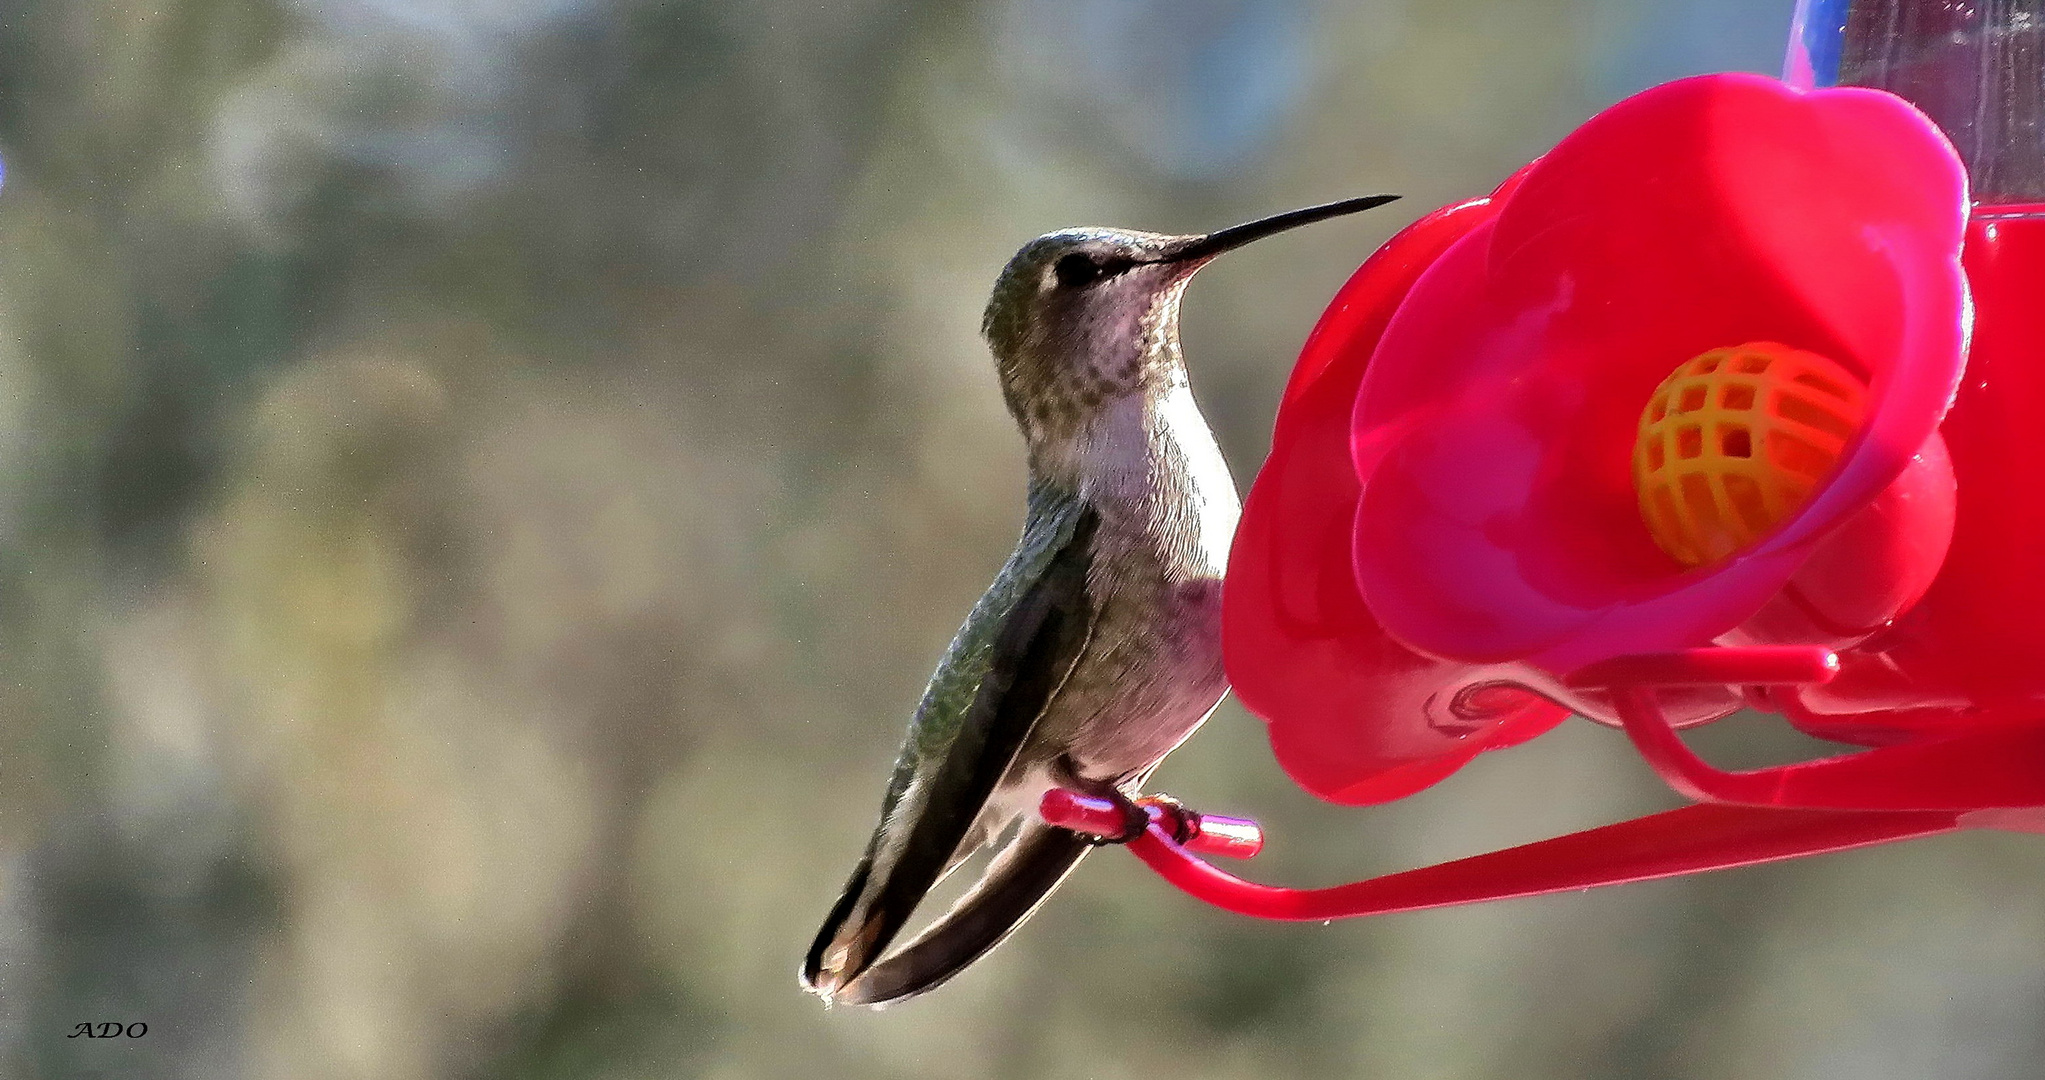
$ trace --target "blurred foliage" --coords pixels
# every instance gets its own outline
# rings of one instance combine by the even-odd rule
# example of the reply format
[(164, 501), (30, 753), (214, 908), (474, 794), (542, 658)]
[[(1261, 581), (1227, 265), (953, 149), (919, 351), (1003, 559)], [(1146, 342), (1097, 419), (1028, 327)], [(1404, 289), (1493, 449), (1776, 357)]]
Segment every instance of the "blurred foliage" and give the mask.
[[(1489, 187), (1609, 99), (1687, 70), (1775, 66), (1787, 0), (1289, 3), (1284, 0), (754, 0), (191, 0), (10, 2), (0, 22), (0, 778), (0, 1075), (28, 1077), (576, 1078), (845, 1076), (2010, 1077), (2037, 1075), (2045, 993), (2045, 857), (2025, 838), (1983, 836), (1704, 879), (1323, 928), (1258, 925), (1194, 908), (1121, 855), (1097, 856), (1016, 939), (940, 994), (882, 1014), (823, 1009), (795, 989), (795, 962), (860, 847), (896, 737), (930, 664), (1009, 545), (1020, 518), (1021, 456), (976, 334), (983, 289), (1018, 242), (1081, 221), (1189, 232), (1343, 194), (1404, 191), (1396, 210), (1262, 244), (1207, 271), (1186, 307), (1193, 375), (1240, 477), (1252, 476), (1291, 354), (1334, 286), (1401, 220)], [(1609, 732), (1575, 726), (1477, 767), (1408, 804), (1363, 813), (1310, 804), (1272, 765), (1255, 721), (1230, 704), (1163, 774), (1194, 803), (1257, 813), (1277, 836), (1259, 876), (1309, 882), (1398, 868), (1642, 812), (1667, 801)], [(1719, 736), (1722, 754), (1796, 752), (1764, 723)], [(140, 1041), (65, 1040), (77, 1022), (147, 1022)]]

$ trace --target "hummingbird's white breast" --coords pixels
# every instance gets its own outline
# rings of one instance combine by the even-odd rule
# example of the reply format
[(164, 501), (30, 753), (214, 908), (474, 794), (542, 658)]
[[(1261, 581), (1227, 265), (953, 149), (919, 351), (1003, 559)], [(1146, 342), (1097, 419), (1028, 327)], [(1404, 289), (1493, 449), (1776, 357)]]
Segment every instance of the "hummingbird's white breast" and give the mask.
[(1093, 637), (1041, 732), (1047, 745), (1064, 745), (1084, 776), (1103, 780), (1146, 770), (1194, 731), (1226, 688), (1220, 649), (1220, 583), (1240, 505), (1226, 465), (1182, 374), (1159, 387), (1107, 401), (1083, 433), (1076, 457), (1080, 492), (1101, 516), (1087, 585), (1097, 613)]

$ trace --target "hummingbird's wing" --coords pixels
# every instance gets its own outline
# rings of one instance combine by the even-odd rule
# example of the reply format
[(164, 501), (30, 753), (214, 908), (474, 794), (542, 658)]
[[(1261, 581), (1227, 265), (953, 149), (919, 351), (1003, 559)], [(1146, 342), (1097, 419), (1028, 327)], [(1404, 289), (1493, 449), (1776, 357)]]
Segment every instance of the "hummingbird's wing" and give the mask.
[[(1021, 544), (953, 641), (923, 697), (888, 786), (879, 823), (866, 852), (806, 956), (801, 975), (807, 986), (829, 998), (851, 983), (880, 956), (949, 865), (1044, 710), (1084, 650), (1095, 614), (1085, 591), (1098, 515), (1083, 499), (1045, 484), (1031, 491), (1029, 520)], [(1014, 915), (1019, 921), (1069, 867), (1074, 855)], [(998, 941), (1006, 926), (973, 953), (974, 957)], [(1033, 883), (1045, 876), (1040, 869), (1025, 876)]]

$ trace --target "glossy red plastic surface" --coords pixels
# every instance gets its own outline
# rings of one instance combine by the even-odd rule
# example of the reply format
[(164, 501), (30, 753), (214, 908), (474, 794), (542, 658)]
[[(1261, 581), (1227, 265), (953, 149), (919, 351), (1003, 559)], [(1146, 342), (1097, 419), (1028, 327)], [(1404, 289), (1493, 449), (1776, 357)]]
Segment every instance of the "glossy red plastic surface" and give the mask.
[(1828, 683), (1839, 674), (1839, 658), (1827, 648), (1793, 647), (1703, 648), (1656, 654), (1620, 656), (1590, 664), (1568, 675), (1563, 682), (1572, 689), (1597, 690), (1643, 686), (1664, 689), (1701, 685), (1761, 686)]
[(1823, 648), (1712, 648), (1610, 658), (1568, 675), (1570, 685), (1610, 690), (1643, 757), (1677, 790), (1701, 804), (1479, 856), (1331, 888), (1297, 889), (1248, 882), (1199, 860), (1184, 839), (1200, 816), (1173, 804), (1145, 806), (1145, 829), (1132, 830), (1128, 807), (1059, 790), (1046, 793), (1040, 813), (1048, 822), (1128, 845), (1160, 875), (1193, 897), (1240, 914), (1279, 920), (1320, 920), (1392, 913), (1598, 887), (1754, 864), (1977, 828), (2045, 830), (2045, 726), (1983, 731), (1771, 769), (1724, 773), (1685, 748), (1656, 698), (1659, 692), (1703, 680), (1724, 679), (1747, 685), (1830, 680), (1839, 669), (1834, 654)]
[[(1512, 659), (1554, 674), (1609, 655), (1699, 646), (1739, 626), (1775, 595), (1833, 533), (1896, 481), (1932, 436), (1958, 381), (1963, 357), (1965, 292), (1958, 260), (1966, 206), (1964, 174), (1950, 147), (1927, 119), (1894, 96), (1858, 89), (1798, 93), (1762, 77), (1710, 76), (1663, 85), (1616, 105), (1577, 130), (1533, 167), (1493, 221), (1458, 241), (1414, 284), (1378, 344), (1358, 395), (1352, 451), (1364, 488), (1352, 551), (1366, 603), (1393, 637), (1424, 653), (1470, 661)], [(1871, 401), (1866, 423), (1804, 506), (1746, 551), (1705, 567), (1686, 569), (1655, 546), (1639, 515), (1630, 459), (1640, 410), (1670, 370), (1699, 353), (1751, 341), (1774, 341), (1820, 353), (1867, 377)], [(1951, 519), (1920, 522), (1891, 514), (1882, 521), (1934, 532), (1933, 568)]]
[(1831, 685), (1790, 695), (1783, 704), (1793, 720), (1816, 735), (1879, 744), (1959, 725), (2035, 724), (2045, 720), (2045, 553), (2045, 207), (1998, 207), (1971, 222), (1964, 259), (1975, 301), (1975, 323), (1966, 376), (1941, 430), (1958, 484), (1956, 522), (1950, 555), (1922, 601), (1876, 638), (1842, 654), (1843, 676)]
[[(1267, 719), (1278, 759), (1310, 791), (1348, 803), (1396, 798), (1435, 781), (1480, 752), (1539, 734), (1568, 707), (1620, 725), (1653, 770), (1694, 806), (1557, 839), (1331, 889), (1292, 890), (1248, 883), (1195, 859), (1183, 843), (1190, 814), (1152, 811), (1130, 847), (1179, 888), (1226, 909), (1273, 919), (1322, 919), (1443, 906), (1670, 876), (1980, 827), (2045, 832), (2045, 357), (2045, 206), (1993, 206), (1968, 223), (1965, 182), (1951, 148), (1922, 114), (1890, 95), (1856, 89), (1798, 93), (1754, 76), (1712, 76), (1661, 86), (1603, 113), (1487, 199), (1424, 218), (1364, 264), (1307, 342), (1243, 520), (1224, 592), (1226, 662), (1244, 703)], [(1628, 453), (1642, 402), (1674, 365), (1707, 349), (1758, 339), (1820, 352), (1868, 378), (1871, 409), (1828, 478), (1775, 530), (1727, 560), (1687, 570), (1655, 547), (1638, 515)], [(1722, 771), (1688, 748), (1678, 730), (1745, 704), (1779, 712), (1808, 732), (1873, 748), (1769, 769)], [(1093, 825), (1132, 832), (1118, 810)]]
[(1388, 801), (1427, 787), (1483, 750), (1530, 738), (1565, 718), (1566, 709), (1503, 686), (1488, 694), (1458, 694), (1485, 679), (1485, 668), (1422, 656), (1386, 636), (1364, 604), (1349, 565), (1350, 536), (1361, 488), (1349, 463), (1348, 422), (1366, 361), (1386, 323), (1415, 278), (1449, 245), (1492, 217), (1491, 200), (1475, 200), (1425, 216), (1379, 249), (1345, 285), (1303, 348), (1277, 417), (1273, 448), (1246, 503), (1224, 586), (1224, 639), (1233, 690), (1250, 709), (1269, 720), (1274, 755), (1295, 781), (1326, 800), (1358, 804)]
[(1893, 813), (1759, 809), (1739, 806), (1697, 805), (1479, 856), (1330, 888), (1296, 889), (1247, 882), (1199, 860), (1155, 826), (1129, 844), (1133, 852), (1168, 882), (1197, 899), (1237, 914), (1284, 921), (1317, 921), (1412, 911), (1579, 890), (1757, 864), (1941, 834), (1966, 826), (1961, 815), (1950, 812)]
[[(1488, 199), (1425, 219), (1365, 263), (1307, 342), (1243, 517), (1224, 588), (1224, 644), (1230, 678), (1247, 707), (1267, 719), (1276, 756), (1302, 786), (1336, 802), (1395, 799), (1438, 780), (1480, 752), (1538, 735), (1570, 709), (1617, 724), (1609, 695), (1566, 687), (1561, 673), (1612, 655), (1726, 644), (1856, 644), (1910, 605), (1934, 579), (1953, 529), (1955, 479), (1936, 430), (1961, 374), (1967, 299), (1959, 263), (1966, 183), (1950, 147), (1924, 117), (1891, 95), (1855, 89), (1799, 93), (1757, 76), (1723, 75), (1678, 81), (1635, 96), (1594, 119)], [(1678, 363), (1709, 348), (1768, 339), (1819, 352), (1869, 377), (1870, 417), (1810, 501), (1752, 548), (1716, 564), (1687, 570), (1655, 546), (1640, 518), (1629, 463), (1638, 416), (1651, 391)], [(1664, 692), (1661, 704), (1681, 726), (1717, 718), (1747, 702), (1740, 688), (1702, 683)]]
[(2037, 725), (1974, 731), (1875, 748), (1831, 758), (1745, 772), (1718, 771), (1688, 749), (1660, 709), (1651, 690), (1631, 688), (1615, 694), (1626, 731), (1643, 757), (1678, 793), (1699, 801), (1771, 807), (1873, 810), (1981, 810), (2045, 805), (2045, 728)]

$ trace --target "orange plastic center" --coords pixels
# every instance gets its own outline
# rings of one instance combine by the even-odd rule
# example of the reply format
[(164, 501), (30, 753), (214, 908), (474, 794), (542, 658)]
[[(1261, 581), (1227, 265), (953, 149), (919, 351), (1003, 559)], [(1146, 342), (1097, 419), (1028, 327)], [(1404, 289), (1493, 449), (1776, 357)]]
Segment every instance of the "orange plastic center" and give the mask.
[(1641, 419), (1633, 457), (1635, 485), (1643, 518), (1657, 545), (1680, 562), (1694, 566), (1717, 561), (1753, 543), (1797, 510), (1832, 466), (1865, 417), (1867, 389), (1858, 377), (1826, 357), (1774, 343), (1761, 342), (1710, 351), (1680, 365), (1652, 394)]

